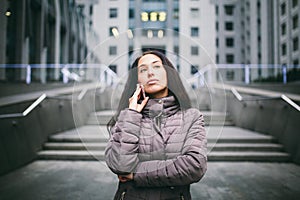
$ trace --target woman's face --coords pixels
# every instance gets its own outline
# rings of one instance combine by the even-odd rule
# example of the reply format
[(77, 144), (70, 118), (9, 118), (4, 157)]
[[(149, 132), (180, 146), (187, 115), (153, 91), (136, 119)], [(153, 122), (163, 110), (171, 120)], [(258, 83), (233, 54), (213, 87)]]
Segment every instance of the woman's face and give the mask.
[(167, 80), (167, 74), (165, 69), (162, 63), (162, 60), (157, 56), (153, 54), (148, 54), (141, 57), (138, 63), (138, 82), (145, 87), (145, 92), (151, 96), (153, 98), (159, 98), (164, 97), (168, 95)]

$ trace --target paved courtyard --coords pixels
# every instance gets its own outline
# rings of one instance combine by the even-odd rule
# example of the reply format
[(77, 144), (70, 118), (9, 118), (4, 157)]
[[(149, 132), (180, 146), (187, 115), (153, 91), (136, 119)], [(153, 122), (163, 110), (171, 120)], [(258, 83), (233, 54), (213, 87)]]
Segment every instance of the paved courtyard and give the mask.
[[(107, 200), (112, 198), (117, 186), (117, 177), (109, 171), (103, 162), (91, 161), (35, 161), (20, 169), (0, 177), (0, 199), (3, 200), (60, 200), (99, 199)], [(300, 199), (300, 166), (290, 163), (265, 163), (243, 162), (209, 162), (207, 173), (201, 182), (192, 185), (191, 189), (193, 200), (207, 199), (216, 200), (239, 199), (268, 200), (266, 199), (281, 200)]]

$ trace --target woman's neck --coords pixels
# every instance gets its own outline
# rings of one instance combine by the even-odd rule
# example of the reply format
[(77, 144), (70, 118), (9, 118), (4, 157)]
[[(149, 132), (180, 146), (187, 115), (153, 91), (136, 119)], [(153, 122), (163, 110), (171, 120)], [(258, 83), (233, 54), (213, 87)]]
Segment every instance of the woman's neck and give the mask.
[(153, 94), (149, 94), (150, 98), (156, 99), (166, 97), (168, 96), (168, 88), (166, 88), (158, 92)]

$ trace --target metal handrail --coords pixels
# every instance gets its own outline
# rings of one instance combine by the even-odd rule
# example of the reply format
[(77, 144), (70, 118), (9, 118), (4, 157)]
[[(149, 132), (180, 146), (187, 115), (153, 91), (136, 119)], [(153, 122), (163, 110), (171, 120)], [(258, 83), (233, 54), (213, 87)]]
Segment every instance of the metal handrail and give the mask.
[(240, 101), (249, 101), (266, 100), (277, 99), (281, 99), (283, 100), (298, 111), (300, 112), (300, 106), (293, 101), (288, 97), (286, 95), (282, 94), (280, 96), (276, 97), (272, 97), (256, 98), (243, 98), (237, 90), (233, 87), (231, 87), (231, 91), (237, 100), (238, 99)]
[(48, 96), (44, 93), (27, 108), (21, 113), (16, 113), (4, 114), (0, 115), (0, 119), (7, 118), (24, 117), (26, 116), (35, 108)]

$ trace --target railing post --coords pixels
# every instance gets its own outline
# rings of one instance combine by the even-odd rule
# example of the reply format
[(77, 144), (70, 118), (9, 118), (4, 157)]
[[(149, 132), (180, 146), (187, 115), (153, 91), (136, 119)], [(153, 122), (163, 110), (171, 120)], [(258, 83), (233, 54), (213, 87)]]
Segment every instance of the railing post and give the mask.
[(250, 70), (249, 65), (245, 65), (245, 83), (248, 84), (250, 83)]
[(27, 65), (26, 70), (26, 84), (30, 84), (31, 82), (31, 66), (29, 65)]
[(283, 80), (283, 84), (286, 84), (287, 82), (287, 66), (285, 65), (284, 64), (282, 68)]

